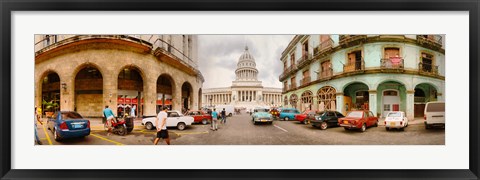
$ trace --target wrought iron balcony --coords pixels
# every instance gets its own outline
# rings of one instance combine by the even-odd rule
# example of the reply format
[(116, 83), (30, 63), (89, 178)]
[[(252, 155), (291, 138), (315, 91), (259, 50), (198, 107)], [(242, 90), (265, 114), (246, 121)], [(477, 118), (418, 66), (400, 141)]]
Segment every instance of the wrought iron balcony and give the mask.
[(363, 71), (365, 69), (364, 64), (365, 64), (363, 58), (361, 61), (357, 61), (353, 63), (351, 63), (344, 65), (343, 70), (344, 73), (348, 72), (352, 72)]
[(328, 40), (321, 42), (319, 46), (318, 46), (314, 49), (314, 53), (315, 55), (319, 55), (329, 51), (333, 49), (333, 41), (330, 37)]
[(333, 69), (329, 68), (329, 69), (322, 70), (322, 73), (321, 71), (319, 79), (327, 79), (331, 77), (332, 77), (333, 73)]
[(380, 60), (381, 64), (381, 68), (384, 69), (398, 69), (403, 70), (404, 68), (404, 59), (400, 57), (391, 57), (389, 58), (385, 58)]
[(438, 35), (417, 35), (417, 42), (422, 45), (425, 45), (434, 47), (438, 48), (442, 48), (442, 36)]
[(343, 46), (350, 45), (356, 45), (366, 41), (367, 37), (366, 35), (340, 35), (339, 40), (339, 44)]
[(311, 81), (311, 77), (307, 76), (308, 77), (303, 77), (305, 78), (301, 79), (300, 84), (301, 82), (301, 86), (303, 86), (309, 84)]
[(289, 74), (290, 76), (290, 73), (297, 69), (297, 68), (296, 64), (294, 64), (285, 69), (283, 73), (279, 76), (280, 81), (283, 81), (285, 77), (286, 78)]
[(438, 66), (437, 66), (430, 64), (420, 62), (418, 65), (418, 69), (420, 74), (435, 75), (439, 75), (438, 72)]
[(305, 54), (299, 59), (298, 63), (298, 67), (301, 68), (310, 63), (312, 59), (312, 55), (310, 53), (309, 55), (307, 51), (306, 54)]

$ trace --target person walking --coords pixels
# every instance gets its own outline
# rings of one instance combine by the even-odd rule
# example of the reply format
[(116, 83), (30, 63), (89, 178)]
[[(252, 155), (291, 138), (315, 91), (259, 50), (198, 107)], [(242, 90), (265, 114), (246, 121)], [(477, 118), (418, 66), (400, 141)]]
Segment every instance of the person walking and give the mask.
[(223, 110), (221, 112), (222, 124), (225, 124), (226, 122), (226, 112), (224, 107)]
[(159, 112), (156, 118), (155, 123), (155, 124), (157, 131), (156, 139), (154, 141), (154, 145), (157, 145), (160, 139), (160, 138), (164, 139), (167, 145), (170, 145), (170, 141), (167, 128), (166, 127), (167, 112), (168, 108), (167, 107), (163, 107), (163, 110)]
[(108, 132), (107, 136), (110, 136), (111, 135), (112, 127), (113, 125), (111, 121), (114, 121), (115, 119), (115, 117), (112, 110), (110, 109), (108, 105), (106, 105), (104, 111), (103, 109), (103, 114), (106, 119), (106, 125), (108, 129), (107, 132)]
[(134, 105), (131, 109), (130, 116), (134, 118), (136, 118), (135, 111), (136, 113), (136, 106)]
[(42, 121), (40, 119), (38, 114), (37, 113), (37, 108), (35, 105), (35, 110), (34, 117), (35, 121), (34, 122), (34, 129), (35, 137), (35, 141), (37, 144), (42, 145), (42, 144), (38, 136), (37, 127), (37, 122), (38, 122), (42, 125), (43, 125)]
[(216, 112), (216, 109), (213, 109), (212, 114), (212, 130), (214, 131), (218, 130), (218, 112)]

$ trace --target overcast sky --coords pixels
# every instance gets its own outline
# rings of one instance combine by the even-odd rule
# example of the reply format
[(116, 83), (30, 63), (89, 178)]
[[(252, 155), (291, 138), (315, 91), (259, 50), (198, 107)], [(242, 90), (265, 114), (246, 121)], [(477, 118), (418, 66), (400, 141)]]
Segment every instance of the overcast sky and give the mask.
[(248, 45), (249, 51), (254, 57), (258, 71), (258, 77), (264, 87), (273, 87), (282, 88), (282, 83), (277, 79), (282, 72), (283, 66), (280, 60), (281, 54), (284, 50), (294, 35), (199, 35), (198, 44), (198, 48), (199, 68), (205, 79), (203, 86), (203, 88), (207, 88), (228, 87), (232, 85), (232, 81), (235, 80), (235, 70), (239, 58), (244, 51), (246, 45)]

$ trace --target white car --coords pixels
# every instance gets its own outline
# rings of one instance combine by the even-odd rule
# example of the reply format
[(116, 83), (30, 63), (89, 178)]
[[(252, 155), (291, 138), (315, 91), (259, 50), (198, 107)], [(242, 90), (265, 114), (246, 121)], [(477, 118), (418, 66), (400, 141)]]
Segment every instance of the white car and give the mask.
[(393, 128), (404, 130), (404, 128), (408, 126), (408, 118), (406, 117), (404, 112), (400, 111), (391, 111), (393, 112), (389, 112), (386, 117), (384, 122), (387, 131)]
[(424, 113), (425, 127), (427, 129), (429, 129), (433, 127), (440, 127), (445, 128), (445, 102), (428, 102), (425, 107)]
[[(167, 111), (168, 116), (167, 119), (167, 127), (176, 127), (180, 130), (183, 130), (187, 127), (185, 126), (189, 126), (194, 122), (194, 118), (190, 116), (185, 116), (178, 111)], [(151, 130), (155, 128), (154, 124), (156, 119), (156, 117), (147, 117), (149, 118), (144, 118), (142, 121), (142, 125), (145, 125), (145, 128), (149, 130)]]

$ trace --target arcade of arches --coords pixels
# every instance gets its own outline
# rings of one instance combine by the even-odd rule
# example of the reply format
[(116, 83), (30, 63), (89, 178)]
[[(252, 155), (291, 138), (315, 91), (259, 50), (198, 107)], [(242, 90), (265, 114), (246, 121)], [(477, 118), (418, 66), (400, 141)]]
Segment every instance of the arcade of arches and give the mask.
[(426, 83), (421, 83), (416, 85), (414, 90), (407, 90), (405, 84), (395, 81), (386, 81), (379, 83), (376, 89), (372, 91), (366, 83), (358, 82), (354, 82), (345, 86), (342, 92), (338, 92), (333, 86), (325, 86), (318, 89), (316, 98), (309, 89), (302, 92), (299, 100), (297, 94), (284, 95), (284, 105), (291, 107), (294, 107), (302, 111), (310, 109), (319, 111), (330, 110), (335, 110), (345, 114), (350, 111), (355, 110), (369, 110), (380, 117), (384, 117), (389, 111), (404, 111), (411, 117), (423, 117), (423, 112), (426, 102), (437, 101), (441, 95), (433, 85)]

